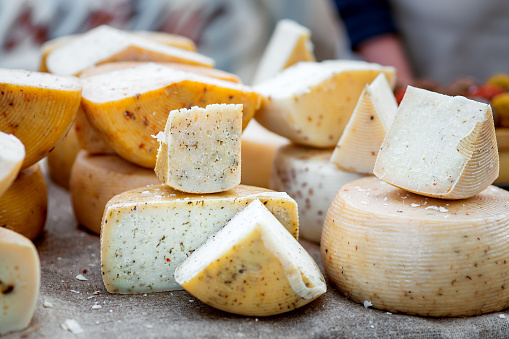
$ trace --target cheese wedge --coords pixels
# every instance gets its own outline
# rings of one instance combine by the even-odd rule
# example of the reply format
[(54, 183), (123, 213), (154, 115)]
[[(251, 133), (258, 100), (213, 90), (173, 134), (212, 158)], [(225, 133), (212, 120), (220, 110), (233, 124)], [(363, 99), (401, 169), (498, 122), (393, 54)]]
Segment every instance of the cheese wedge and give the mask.
[(509, 276), (506, 269), (509, 264), (509, 248), (506, 240), (509, 235), (509, 192), (493, 186), (469, 199), (452, 201), (423, 197), (392, 186), (374, 177), (358, 179), (344, 186), (333, 201), (324, 224), (321, 246), (321, 257), (327, 275), (339, 291), (360, 303), (370, 301), (373, 307), (393, 312), (400, 312), (425, 316), (469, 316), (502, 310), (509, 306)]
[(69, 189), (69, 183), (71, 170), (75, 159), (80, 149), (80, 147), (75, 130), (76, 120), (71, 126), (65, 137), (58, 143), (52, 151), (48, 154), (47, 159), (48, 173), (52, 181), (57, 184), (66, 189)]
[(326, 284), (321, 272), (314, 261), (296, 239), (291, 236), (284, 227), (259, 200), (254, 200), (244, 209), (234, 216), (226, 226), (209, 239), (178, 266), (175, 272), (175, 279), (183, 288), (206, 304), (221, 310), (232, 313), (251, 316), (269, 316), (288, 312), (308, 304), (326, 292)]
[(170, 111), (175, 109), (188, 108), (195, 106), (204, 107), (213, 103), (243, 104), (243, 128), (247, 125), (260, 104), (260, 95), (246, 86), (178, 70), (160, 65), (149, 63), (140, 66), (93, 76), (83, 79), (84, 86), (82, 104), (84, 110), (91, 124), (104, 135), (109, 146), (122, 157), (143, 167), (154, 168), (158, 147), (157, 142), (152, 136), (163, 130)]
[(259, 65), (254, 77), (253, 84), (258, 84), (271, 78), (282, 70), (301, 61), (315, 61), (313, 50), (313, 45), (310, 38), (311, 34), (310, 30), (294, 21), (287, 19), (283, 19), (278, 22), (270, 39), (262, 57)]
[(228, 190), (240, 184), (241, 176), (241, 144), (240, 135), (242, 131), (242, 105), (213, 104), (203, 108), (197, 107), (170, 111), (164, 133), (158, 133), (161, 137), (155, 168), (155, 172), (162, 183), (181, 191), (191, 193), (214, 193)]
[(106, 204), (113, 197), (118, 194), (134, 188), (150, 185), (161, 184), (153, 170), (140, 167), (128, 162), (116, 155), (92, 155), (83, 150), (79, 152), (72, 169), (70, 181), (70, 193), (74, 214), (78, 223), (93, 232), (99, 234), (101, 229), (101, 221)]
[(127, 191), (112, 198), (106, 206), (102, 222), (101, 241), (101, 260), (104, 284), (107, 290), (112, 293), (143, 293), (181, 289), (180, 285), (176, 283), (173, 274), (178, 265), (209, 238), (226, 225), (231, 218), (255, 199), (259, 199), (285, 227), (293, 237), (298, 238), (298, 218), (297, 205), (294, 200), (285, 193), (254, 187), (240, 185), (226, 192), (202, 195), (188, 194), (174, 190), (164, 185), (159, 185)]
[(93, 29), (70, 41), (56, 48), (47, 56), (46, 63), (47, 69), (52, 73), (62, 75), (78, 75), (87, 68), (99, 64), (120, 61), (153, 61), (176, 62), (209, 67), (214, 67), (214, 61), (210, 58), (197, 53), (166, 45), (136, 36), (127, 32), (119, 30), (109, 26), (104, 25)]
[(338, 142), (345, 127), (349, 120), (364, 86), (372, 82), (378, 74), (384, 73), (393, 87), (395, 82), (395, 70), (391, 67), (386, 67), (361, 61), (345, 60), (318, 62), (302, 62), (288, 68), (269, 80), (254, 86), (255, 90), (262, 94), (262, 105), (256, 116), (256, 120), (264, 127), (299, 144), (323, 148), (334, 147)]
[(32, 242), (24, 236), (10, 230), (0, 227), (0, 335), (15, 331), (20, 331), (28, 326), (32, 318), (39, 294), (40, 280), (40, 263), (37, 250)]
[(42, 232), (46, 221), (48, 204), (47, 201), (47, 190), (44, 176), (39, 165), (35, 164), (27, 169), (21, 170), (14, 182), (0, 198), (0, 226), (15, 231), (34, 241)]
[(371, 84), (367, 85), (362, 92), (352, 115), (331, 157), (330, 161), (343, 170), (348, 171), (365, 174), (372, 174), (379, 150), (385, 136), (393, 121), (397, 111), (398, 106), (390, 85), (387, 81), (385, 76), (382, 72)]
[(492, 113), (489, 105), (460, 97), (451, 97), (437, 93), (409, 86), (400, 105), (395, 119), (383, 142), (375, 164), (374, 173), (378, 178), (399, 187), (418, 194), (445, 199), (461, 199), (470, 197), (484, 190), (498, 177), (499, 169), (498, 152)]
[(25, 148), (21, 141), (13, 135), (0, 132), (0, 197), (4, 193), (16, 178), (21, 168), (25, 155)]
[(315, 149), (296, 145), (288, 145), (280, 148), (275, 157), (271, 175), (269, 187), (274, 190), (287, 192), (291, 197), (295, 199), (299, 207), (299, 232), (301, 238), (319, 243), (323, 224), (329, 206), (340, 188), (347, 183), (362, 177), (361, 175), (340, 170), (334, 165), (329, 162), (332, 150)]

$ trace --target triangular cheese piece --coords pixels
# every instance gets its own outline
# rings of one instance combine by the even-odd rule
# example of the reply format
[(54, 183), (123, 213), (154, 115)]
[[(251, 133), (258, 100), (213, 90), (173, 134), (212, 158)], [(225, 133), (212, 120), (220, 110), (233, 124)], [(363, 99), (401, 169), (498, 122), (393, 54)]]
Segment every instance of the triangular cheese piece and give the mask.
[(25, 148), (21, 141), (13, 135), (0, 132), (0, 197), (6, 191), (15, 179), (19, 172), (25, 156)]

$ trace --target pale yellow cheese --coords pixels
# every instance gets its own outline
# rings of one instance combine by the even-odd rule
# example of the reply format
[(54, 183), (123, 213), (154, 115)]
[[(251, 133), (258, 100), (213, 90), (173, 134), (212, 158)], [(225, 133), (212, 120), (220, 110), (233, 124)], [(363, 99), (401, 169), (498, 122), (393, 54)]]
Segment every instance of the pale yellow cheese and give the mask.
[(82, 107), (80, 106), (77, 112), (75, 121), (74, 126), (74, 132), (76, 136), (79, 148), (86, 150), (89, 154), (116, 154), (114, 150), (105, 142), (106, 138), (102, 135), (100, 131), (95, 128), (89, 121)]
[(21, 168), (25, 155), (25, 148), (21, 141), (13, 135), (0, 132), (0, 197), (4, 193), (16, 178)]
[[(75, 159), (80, 149), (80, 147), (75, 129), (76, 121), (71, 125), (71, 127), (64, 138), (63, 138), (47, 156), (48, 173), (52, 181), (66, 189), (69, 189), (69, 183), (71, 170)], [(78, 113), (76, 117), (77, 120)]]

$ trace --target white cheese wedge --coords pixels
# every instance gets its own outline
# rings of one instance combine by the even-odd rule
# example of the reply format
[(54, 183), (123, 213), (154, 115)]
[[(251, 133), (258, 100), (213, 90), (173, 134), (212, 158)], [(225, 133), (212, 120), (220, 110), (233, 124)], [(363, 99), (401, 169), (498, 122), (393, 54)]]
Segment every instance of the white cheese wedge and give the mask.
[(391, 87), (383, 73), (380, 73), (374, 81), (363, 89), (353, 113), (331, 157), (330, 161), (343, 170), (359, 173), (368, 174), (372, 174), (379, 150), (385, 136), (393, 121), (397, 111), (398, 106)]
[(226, 226), (209, 239), (178, 266), (175, 272), (175, 280), (190, 293), (208, 305), (230, 313), (253, 316), (269, 316), (291, 311), (307, 304), (326, 292), (326, 284), (318, 266), (297, 240), (290, 235), (284, 227), (257, 198), (244, 209), (234, 216)]
[(15, 331), (19, 331), (27, 327), (32, 319), (39, 293), (40, 279), (40, 263), (37, 250), (32, 242), (25, 237), (13, 231), (0, 227), (0, 335)]
[(241, 180), (241, 141), (240, 136), (242, 132), (242, 105), (213, 104), (202, 108), (196, 106), (189, 109), (172, 110), (169, 114), (164, 133), (164, 138), (160, 142), (155, 169), (156, 174), (162, 183), (181, 191), (191, 193), (212, 193), (225, 191), (239, 185)]
[(409, 86), (401, 103), (393, 123), (384, 140), (375, 164), (374, 173), (377, 177), (396, 186), (418, 194), (445, 199), (461, 199), (470, 197), (480, 192), (493, 183), (498, 176), (499, 168), (498, 152), (491, 107), (485, 104), (457, 96), (453, 97)]
[(262, 94), (262, 105), (256, 116), (256, 120), (264, 127), (299, 144), (323, 148), (333, 147), (337, 144), (345, 127), (348, 122), (364, 86), (372, 82), (378, 74), (384, 73), (393, 86), (395, 82), (395, 70), (391, 67), (384, 67), (376, 64), (350, 60), (336, 60), (318, 63), (314, 62), (301, 62), (286, 69), (267, 81), (254, 86), (255, 90)]
[(0, 132), (0, 197), (5, 192), (15, 179), (19, 172), (25, 156), (25, 149), (23, 143), (13, 135)]
[(343, 171), (339, 169), (329, 161), (332, 151), (293, 145), (288, 145), (280, 148), (275, 157), (270, 180), (270, 189), (287, 192), (291, 197), (295, 199), (299, 207), (299, 229), (300, 237), (315, 242), (320, 242), (321, 233), (326, 214), (332, 201), (340, 188), (347, 183), (362, 177), (362, 175)]
[(209, 238), (226, 225), (231, 218), (255, 199), (262, 201), (265, 205), (296, 239), (298, 235), (298, 218), (297, 205), (293, 199), (285, 193), (254, 187), (240, 185), (226, 192), (201, 195), (184, 193), (162, 185), (127, 191), (112, 198), (106, 206), (102, 222), (101, 241), (101, 260), (104, 284), (108, 291), (114, 293), (143, 293), (181, 289), (180, 285), (175, 282), (173, 274), (178, 265)]
[(425, 316), (471, 316), (501, 310), (509, 307), (509, 276), (507, 272), (509, 264), (509, 247), (506, 242), (509, 235), (509, 192), (493, 186), (469, 199), (451, 201), (420, 196), (392, 186), (374, 177), (366, 177), (344, 185), (333, 202), (324, 224), (321, 246), (322, 262), (328, 277), (341, 292), (359, 303), (369, 300), (374, 308)]
[(310, 38), (311, 34), (310, 30), (294, 21), (287, 19), (283, 19), (278, 22), (270, 39), (259, 64), (253, 80), (253, 84), (257, 84), (269, 79), (282, 70), (300, 61), (315, 61), (313, 50), (313, 45)]

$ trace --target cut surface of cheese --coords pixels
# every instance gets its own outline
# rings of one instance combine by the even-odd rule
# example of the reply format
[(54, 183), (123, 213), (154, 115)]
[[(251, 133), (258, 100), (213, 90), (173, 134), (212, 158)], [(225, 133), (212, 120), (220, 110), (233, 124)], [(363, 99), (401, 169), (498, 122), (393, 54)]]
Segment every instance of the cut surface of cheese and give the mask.
[(101, 229), (101, 221), (106, 204), (114, 196), (128, 190), (149, 185), (161, 184), (153, 170), (148, 169), (137, 166), (123, 159), (116, 155), (92, 155), (83, 150), (78, 153), (71, 172), (70, 187), (70, 193), (74, 214), (78, 223), (93, 232), (99, 234)]
[(20, 331), (28, 326), (32, 318), (39, 294), (40, 280), (40, 263), (37, 250), (32, 242), (27, 238), (13, 231), (0, 227), (0, 335), (15, 331)]
[(239, 185), (241, 180), (241, 141), (240, 136), (242, 132), (242, 105), (211, 104), (204, 108), (194, 107), (187, 109), (173, 110), (169, 114), (164, 133), (159, 148), (155, 168), (155, 172), (162, 183), (181, 191), (191, 193), (212, 193), (225, 191)]
[(390, 85), (382, 72), (371, 84), (367, 85), (362, 92), (352, 115), (331, 157), (330, 161), (343, 170), (348, 171), (365, 174), (372, 174), (379, 150), (385, 136), (393, 121), (397, 111), (398, 106)]
[(64, 136), (74, 119), (81, 97), (81, 83), (74, 77), (68, 77), (56, 76), (51, 74), (18, 70), (0, 69), (0, 116), (0, 131), (15, 135), (24, 144), (26, 155), (22, 168), (28, 168), (46, 156), (50, 151)]
[(378, 74), (384, 73), (393, 87), (395, 82), (395, 70), (391, 67), (386, 67), (361, 61), (343, 60), (319, 62), (300, 62), (284, 70), (269, 80), (253, 87), (262, 95), (262, 105), (256, 116), (256, 120), (264, 127), (299, 144), (323, 148), (334, 147), (339, 140), (344, 128), (348, 122), (364, 86), (372, 82)]
[(46, 58), (46, 67), (52, 73), (62, 75), (77, 75), (82, 71), (87, 68), (98, 64), (119, 61), (153, 61), (176, 62), (209, 67), (214, 67), (214, 61), (210, 58), (197, 53), (155, 42), (109, 26), (104, 25), (93, 29), (55, 48)]
[(259, 199), (266, 206), (294, 237), (298, 238), (298, 218), (297, 205), (293, 199), (285, 193), (254, 187), (240, 185), (226, 192), (200, 195), (183, 193), (163, 185), (159, 185), (127, 191), (112, 198), (106, 206), (102, 222), (101, 241), (101, 261), (104, 283), (107, 290), (113, 293), (143, 293), (181, 289), (180, 285), (176, 283), (173, 274), (177, 266), (211, 236), (221, 229), (237, 213), (255, 199)]
[(509, 262), (509, 247), (506, 240), (509, 235), (509, 192), (492, 186), (472, 198), (461, 200), (448, 200), (429, 198), (411, 193), (388, 184), (374, 177), (367, 177), (352, 182), (344, 186), (333, 201), (324, 224), (321, 246), (321, 257), (327, 276), (341, 292), (359, 303), (370, 301), (375, 308), (425, 316), (471, 316), (501, 310), (509, 307), (509, 298), (507, 266)]
[(300, 61), (315, 61), (313, 50), (313, 45), (310, 39), (311, 33), (309, 29), (292, 20), (284, 19), (278, 22), (265, 50), (253, 80), (253, 84), (257, 84), (269, 79), (282, 70)]
[(76, 120), (68, 131), (66, 135), (47, 156), (48, 173), (52, 181), (66, 189), (69, 189), (69, 183), (71, 170), (75, 159), (80, 149), (80, 145), (76, 133), (75, 128)]
[(391, 184), (418, 194), (446, 199), (461, 199), (470, 197), (480, 192), (493, 183), (498, 176), (499, 168), (498, 152), (492, 113), (489, 105), (457, 96), (453, 97), (409, 86), (401, 103), (393, 123), (384, 140), (375, 164), (374, 173), (377, 177)]
[(13, 135), (0, 132), (0, 197), (4, 193), (16, 178), (21, 168), (25, 155), (25, 149), (23, 143)]
[(325, 280), (315, 262), (297, 240), (291, 236), (283, 226), (259, 200), (254, 200), (244, 209), (234, 216), (226, 226), (209, 239), (178, 266), (175, 272), (175, 279), (183, 288), (206, 304), (227, 312), (251, 316), (269, 316), (291, 311), (307, 304), (326, 292)]
[(345, 184), (362, 177), (362, 175), (342, 171), (329, 161), (332, 150), (317, 149), (294, 145), (288, 145), (280, 148), (275, 157), (271, 175), (269, 187), (274, 190), (287, 192), (291, 197), (295, 199), (299, 207), (299, 232), (301, 238), (315, 242), (320, 242), (322, 228), (327, 211), (338, 190)]
[(247, 86), (199, 75), (152, 63), (148, 63), (137, 67), (100, 74), (83, 79), (84, 86), (82, 104), (90, 123), (104, 135), (109, 146), (122, 157), (141, 166), (151, 168), (155, 166), (158, 146), (156, 140), (151, 136), (163, 131), (170, 111), (175, 109), (188, 108), (194, 106), (205, 107), (210, 104), (222, 103), (243, 105), (243, 129), (250, 121), (260, 104), (260, 95)]

